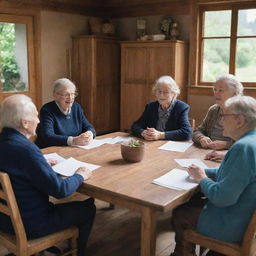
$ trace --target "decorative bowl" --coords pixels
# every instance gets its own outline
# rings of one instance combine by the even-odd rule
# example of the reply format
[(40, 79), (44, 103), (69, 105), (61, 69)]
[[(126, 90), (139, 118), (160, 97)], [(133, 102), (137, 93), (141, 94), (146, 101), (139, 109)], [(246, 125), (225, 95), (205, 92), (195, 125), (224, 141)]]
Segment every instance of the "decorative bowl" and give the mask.
[(135, 142), (139, 143), (136, 145), (132, 144), (131, 146), (132, 141), (127, 142), (123, 142), (121, 145), (121, 154), (124, 160), (128, 162), (138, 162), (142, 161), (143, 158), (145, 153), (145, 146), (144, 142), (136, 140), (138, 141)]

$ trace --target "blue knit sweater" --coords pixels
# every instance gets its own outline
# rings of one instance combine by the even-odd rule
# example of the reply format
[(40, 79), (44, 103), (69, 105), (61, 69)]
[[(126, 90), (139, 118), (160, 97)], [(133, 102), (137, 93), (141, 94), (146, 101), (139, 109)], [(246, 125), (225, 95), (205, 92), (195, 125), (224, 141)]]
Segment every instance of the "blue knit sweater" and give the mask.
[[(70, 195), (77, 190), (77, 189), (83, 181), (83, 177), (78, 174), (74, 174), (73, 176), (63, 179), (53, 171), (51, 167), (46, 161), (38, 147), (27, 139), (24, 135), (13, 129), (9, 128), (4, 128), (0, 135), (0, 170), (9, 174), (13, 188), (26, 232), (29, 237), (36, 237), (42, 230), (48, 226), (54, 226), (55, 221), (51, 213), (52, 204), (49, 201), (48, 195), (58, 198), (62, 198)], [(0, 230), (8, 232), (12, 232), (10, 219), (5, 214), (0, 214)]]
[(60, 110), (55, 101), (47, 103), (41, 108), (40, 113), (40, 123), (37, 130), (37, 138), (35, 143), (41, 148), (52, 146), (67, 146), (67, 141), (69, 136), (77, 136), (86, 131), (91, 131), (95, 138), (96, 134), (95, 130), (93, 127), (88, 121), (85, 116), (81, 107), (78, 103), (74, 102), (71, 108), (71, 113), (67, 115), (63, 114)]
[(234, 143), (227, 153), (219, 168), (215, 169), (206, 169), (207, 175), (213, 179), (206, 178), (200, 181), (201, 189), (208, 199), (208, 202), (203, 209), (200, 215), (197, 228), (199, 232), (208, 236), (221, 240), (233, 242), (241, 241), (248, 224), (253, 213), (256, 208), (256, 134), (256, 130), (253, 130), (243, 135), (238, 141)]
[[(166, 124), (165, 133), (165, 139), (170, 140), (183, 141), (191, 139), (192, 135), (192, 129), (189, 122), (188, 118), (189, 106), (185, 103), (177, 99), (172, 109), (168, 120)], [(134, 122), (131, 128), (133, 134), (138, 137), (142, 137), (141, 136), (142, 131), (148, 127), (151, 128), (156, 128), (157, 123), (158, 119), (158, 114), (159, 102), (155, 101), (147, 104), (144, 111), (142, 115), (138, 120)]]

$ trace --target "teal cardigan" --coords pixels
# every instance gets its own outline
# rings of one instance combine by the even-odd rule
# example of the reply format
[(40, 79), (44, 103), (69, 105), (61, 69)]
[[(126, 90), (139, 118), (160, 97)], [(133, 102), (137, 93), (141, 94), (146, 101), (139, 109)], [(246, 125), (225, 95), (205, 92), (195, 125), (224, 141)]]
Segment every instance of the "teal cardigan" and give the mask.
[(256, 130), (252, 130), (243, 135), (239, 140), (234, 143), (227, 153), (219, 168), (215, 169), (206, 169), (206, 172), (209, 178), (204, 178), (200, 183), (201, 189), (202, 191), (208, 199), (208, 203), (204, 207), (201, 213), (198, 221), (197, 230), (201, 233), (210, 237), (230, 242), (237, 242), (242, 240), (245, 231), (252, 215), (256, 207)]

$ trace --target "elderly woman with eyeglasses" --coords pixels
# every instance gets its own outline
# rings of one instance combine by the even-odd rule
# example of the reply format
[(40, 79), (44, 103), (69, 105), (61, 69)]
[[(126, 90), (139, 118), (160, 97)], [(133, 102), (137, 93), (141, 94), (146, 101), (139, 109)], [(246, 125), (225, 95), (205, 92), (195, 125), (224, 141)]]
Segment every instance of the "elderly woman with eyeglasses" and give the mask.
[[(256, 143), (256, 100), (248, 96), (236, 96), (228, 99), (224, 104), (221, 116), (221, 123), (223, 126), (223, 135), (229, 137), (235, 141), (226, 154), (224, 159), (218, 168), (210, 169), (203, 169), (195, 165), (191, 165), (188, 169), (188, 173), (195, 182), (199, 184), (202, 192), (208, 199), (205, 205), (197, 205), (190, 201), (174, 210), (172, 221), (175, 234), (176, 246), (173, 255), (182, 256), (196, 256), (193, 244), (183, 244), (183, 232), (187, 229), (196, 229), (200, 233), (213, 238), (229, 242), (241, 242), (245, 231), (252, 215), (256, 208)], [(212, 253), (208, 255), (220, 255)]]
[(57, 80), (53, 83), (53, 93), (54, 101), (47, 103), (41, 108), (40, 113), (40, 123), (37, 130), (37, 135), (36, 144), (41, 148), (51, 146), (84, 145), (88, 145), (93, 139), (96, 135), (95, 129), (93, 127), (88, 121), (85, 116), (81, 107), (78, 103), (74, 101), (77, 95), (76, 88), (75, 84), (66, 78), (62, 78)]
[[(223, 108), (225, 101), (229, 98), (234, 96), (243, 94), (243, 85), (239, 82), (235, 76), (230, 74), (222, 75), (217, 78), (214, 84), (213, 89), (216, 104), (210, 107), (203, 121), (197, 128), (194, 132), (192, 140), (196, 143), (202, 146), (201, 147), (210, 149), (219, 150), (228, 149), (232, 145), (233, 141), (232, 139), (223, 135), (223, 128), (220, 122), (220, 117), (223, 112)], [(206, 157), (209, 158), (215, 155), (214, 153)]]
[(134, 122), (131, 128), (133, 135), (144, 138), (146, 140), (170, 140), (183, 141), (191, 139), (192, 129), (188, 118), (189, 106), (185, 103), (175, 98), (181, 93), (179, 87), (175, 81), (169, 76), (161, 76), (156, 82), (152, 90), (156, 97), (157, 101), (154, 101), (147, 104), (144, 111), (142, 115), (138, 120)]

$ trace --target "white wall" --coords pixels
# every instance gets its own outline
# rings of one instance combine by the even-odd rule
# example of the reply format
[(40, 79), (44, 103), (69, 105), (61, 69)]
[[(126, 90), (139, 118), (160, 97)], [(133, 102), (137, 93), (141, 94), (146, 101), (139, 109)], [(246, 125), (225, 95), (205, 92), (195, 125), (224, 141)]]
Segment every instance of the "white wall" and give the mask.
[(84, 34), (88, 34), (88, 17), (78, 15), (55, 12), (43, 11), (41, 13), (41, 37), (42, 79), (42, 103), (49, 102), (52, 98), (52, 88), (51, 86), (54, 80), (63, 77), (69, 77), (69, 68), (67, 62), (68, 56), (67, 51), (71, 49), (72, 43), (71, 35)]

